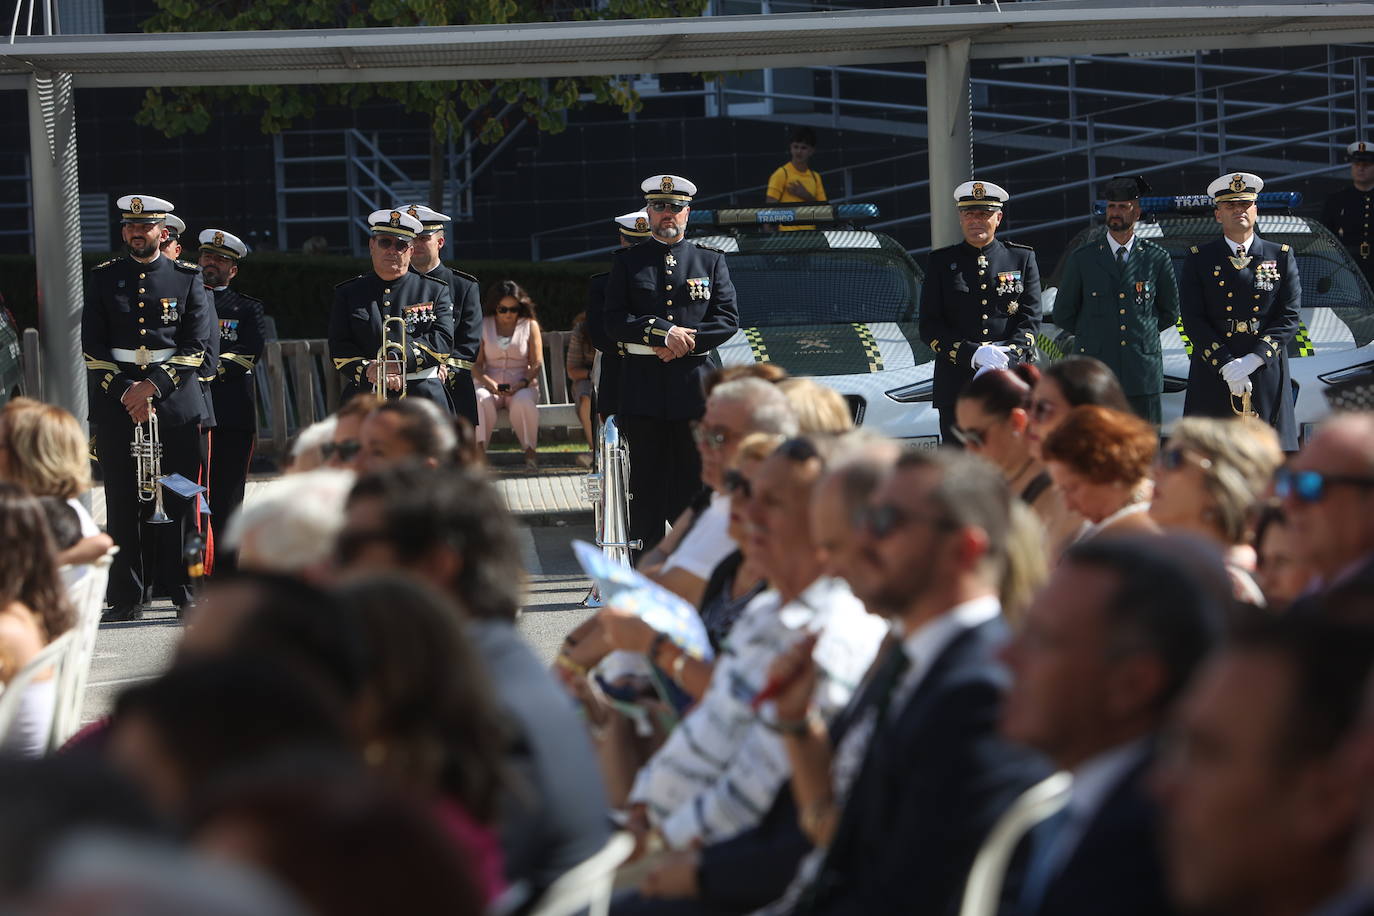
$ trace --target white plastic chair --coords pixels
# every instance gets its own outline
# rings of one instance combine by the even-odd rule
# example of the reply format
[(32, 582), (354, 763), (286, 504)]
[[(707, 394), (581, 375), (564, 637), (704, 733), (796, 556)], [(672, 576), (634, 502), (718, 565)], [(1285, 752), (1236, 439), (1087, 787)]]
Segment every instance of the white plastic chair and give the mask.
[(73, 627), (74, 641), (72, 652), (59, 683), (57, 697), (56, 718), (50, 743), (50, 750), (58, 748), (80, 729), (83, 704), (111, 567), (114, 555), (119, 550), (117, 546), (111, 548), (103, 557), (91, 564), (85, 575), (70, 588), (69, 597), (76, 612), (76, 620)]
[[(3, 744), (19, 711), (23, 695), (38, 674), (53, 667), (53, 677), (60, 686), (73, 647), (76, 635), (74, 630), (70, 630), (48, 644), (1, 688), (0, 697), (0, 744)], [(55, 698), (52, 718), (47, 725), (48, 733), (44, 746), (50, 749), (61, 696)]]
[(608, 913), (616, 871), (634, 851), (635, 839), (629, 832), (618, 832), (612, 836), (601, 850), (560, 876), (541, 896), (535, 907), (530, 911), (529, 916), (574, 916), (585, 911), (590, 916), (604, 916)]

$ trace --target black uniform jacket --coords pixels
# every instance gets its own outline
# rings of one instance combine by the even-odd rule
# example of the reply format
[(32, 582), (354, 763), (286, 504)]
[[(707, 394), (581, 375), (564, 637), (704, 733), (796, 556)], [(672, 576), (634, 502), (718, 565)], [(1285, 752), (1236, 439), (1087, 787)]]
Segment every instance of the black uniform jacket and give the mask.
[(126, 423), (129, 416), (119, 400), (129, 386), (144, 379), (152, 381), (158, 392), (154, 400), (160, 424), (173, 425), (203, 421), (207, 404), (198, 378), (213, 329), (213, 308), (198, 265), (161, 256), (146, 264), (129, 257), (114, 258), (93, 269), (82, 319), (82, 341), (89, 386), (89, 416), (93, 423)]
[[(729, 340), (738, 328), (738, 312), (724, 252), (683, 240), (670, 245), (651, 239), (617, 252), (606, 288), (604, 326), (607, 336), (628, 346), (621, 373), (619, 414), (675, 420), (695, 419), (704, 412), (704, 380), (708, 372), (707, 357), (711, 350)], [(685, 356), (665, 363), (653, 354), (635, 353), (636, 348), (664, 346), (666, 335), (675, 325), (696, 330), (695, 349)]]
[(214, 302), (218, 320), (219, 357), (214, 379), (210, 384), (217, 427), (252, 430), (257, 428), (255, 391), (253, 374), (261, 360), (267, 338), (267, 329), (264, 307), (261, 301), (226, 287), (214, 291)]
[(919, 327), (921, 339), (935, 352), (934, 387), (934, 406), (942, 410), (952, 409), (962, 388), (976, 374), (971, 362), (974, 352), (984, 343), (1012, 346), (1011, 357), (1015, 362), (1032, 360), (1041, 319), (1041, 283), (1034, 251), (1028, 247), (995, 239), (982, 249), (963, 243), (932, 251), (923, 289)]
[(478, 282), (474, 276), (448, 267), (441, 263), (423, 276), (446, 282), (450, 287), (453, 305), (453, 315), (454, 327), (449, 362), (450, 367), (471, 370), (481, 344), (482, 312)]
[(1248, 252), (1248, 261), (1237, 267), (1232, 244), (1222, 236), (1213, 242), (1193, 247), (1185, 260), (1180, 279), (1182, 322), (1191, 347), (1190, 371), (1184, 414), (1227, 418), (1235, 415), (1230, 390), (1220, 373), (1228, 361), (1253, 353), (1264, 362), (1251, 376), (1253, 409), (1278, 432), (1281, 446), (1290, 452), (1297, 449), (1297, 432), (1289, 373), (1287, 347), (1299, 329), (1301, 292), (1296, 258), (1290, 247), (1255, 237)]
[[(402, 317), (405, 321), (407, 342), (406, 373), (411, 374), (437, 368), (447, 362), (453, 342), (454, 326), (452, 294), (449, 283), (410, 271), (388, 282), (372, 271), (336, 286), (329, 326), (329, 346), (334, 365), (344, 379), (343, 401), (372, 387), (366, 378), (366, 364), (376, 358), (381, 344), (384, 317)], [(447, 402), (436, 374), (432, 384), (409, 382), (408, 389), (446, 406)]]

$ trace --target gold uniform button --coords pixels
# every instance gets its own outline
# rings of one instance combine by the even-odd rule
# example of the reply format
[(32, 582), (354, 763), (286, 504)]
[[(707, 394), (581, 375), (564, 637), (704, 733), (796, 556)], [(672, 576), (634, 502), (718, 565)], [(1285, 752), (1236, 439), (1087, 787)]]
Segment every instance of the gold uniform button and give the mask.
[(987, 320), (988, 316), (987, 314), (982, 314), (981, 317), (983, 320)]
[(390, 289), (389, 288), (385, 288), (384, 290), (384, 294), (388, 294), (390, 293)]
[(146, 288), (139, 288), (138, 292), (140, 293), (138, 294), (142, 294), (146, 293)]
[(982, 331), (983, 334), (986, 335), (990, 332), (989, 331), (986, 327)]
[(147, 331), (146, 329), (140, 329), (139, 333), (141, 334), (139, 335), (146, 335)]
[(986, 305), (988, 304), (988, 300), (984, 299), (980, 301), (982, 305)]
[(1258, 313), (1260, 311), (1260, 307), (1259, 306), (1255, 306), (1252, 310), (1254, 313)]
[(1233, 306), (1228, 305), (1224, 308), (1227, 312), (1231, 312), (1233, 310)]
[(1214, 359), (1211, 362), (1212, 365), (1218, 365), (1218, 360)]
[(674, 320), (674, 316), (671, 314), (666, 315), (667, 320)]
[(145, 279), (146, 277), (146, 273), (140, 273), (139, 275), (139, 279)]
[(141, 302), (139, 304), (139, 308), (143, 308), (145, 307), (145, 303)]
[(1222, 280), (1217, 284), (1221, 287), (1225, 287), (1225, 282), (1226, 281)]
[(983, 270), (979, 270), (978, 273), (979, 276), (984, 276), (986, 272)]
[(1121, 315), (1125, 315), (1126, 314), (1126, 310), (1124, 309), (1119, 310), (1119, 312)]
[(1095, 291), (1094, 290), (1091, 294), (1092, 297), (1097, 297), (1098, 293)]
[(667, 275), (671, 276), (673, 273), (673, 271), (671, 270), (667, 270), (666, 273)]
[(666, 299), (665, 305), (670, 306), (674, 303), (673, 302), (671, 299), (667, 300)]
[(1123, 341), (1120, 341), (1120, 345), (1123, 346), (1123, 347), (1127, 345), (1126, 341), (1125, 340), (1121, 340)]
[(985, 283), (983, 285), (982, 283), (980, 287), (981, 289), (985, 289), (987, 288), (987, 284)]
[(1125, 293), (1119, 293), (1119, 297), (1120, 299), (1124, 299), (1125, 297)]
[(1119, 329), (1122, 331), (1128, 330), (1126, 325), (1121, 325)]
[(142, 324), (142, 323), (146, 322), (144, 318), (140, 316), (138, 319), (138, 323)]
[(671, 291), (673, 285), (669, 284), (665, 286), (665, 291)]

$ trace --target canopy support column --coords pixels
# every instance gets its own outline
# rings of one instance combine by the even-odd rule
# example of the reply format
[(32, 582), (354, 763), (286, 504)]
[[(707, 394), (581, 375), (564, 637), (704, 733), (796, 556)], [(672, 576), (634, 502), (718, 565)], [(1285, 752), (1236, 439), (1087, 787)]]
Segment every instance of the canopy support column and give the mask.
[(926, 58), (928, 122), (928, 163), (932, 249), (955, 244), (963, 238), (951, 196), (955, 187), (972, 176), (972, 158), (969, 69), (971, 41), (966, 38), (955, 42), (930, 47)]

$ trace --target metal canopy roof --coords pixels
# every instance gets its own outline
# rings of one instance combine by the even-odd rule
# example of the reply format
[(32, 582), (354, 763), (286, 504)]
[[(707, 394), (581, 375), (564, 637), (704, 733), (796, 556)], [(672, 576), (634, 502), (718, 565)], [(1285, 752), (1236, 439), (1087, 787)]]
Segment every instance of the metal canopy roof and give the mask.
[(650, 20), (624, 20), (477, 26), (69, 36), (21, 38), (0, 47), (0, 87), (19, 88), (33, 72), (70, 72), (78, 87), (324, 83), (746, 70), (769, 67), (919, 61), (928, 47), (969, 39), (972, 57), (995, 58), (1092, 53), (1351, 43), (1374, 40), (1374, 2), (1285, 3), (1256, 0), (1240, 5), (1192, 0), (1143, 0), (1127, 8), (1105, 0), (1050, 0), (992, 5)]

